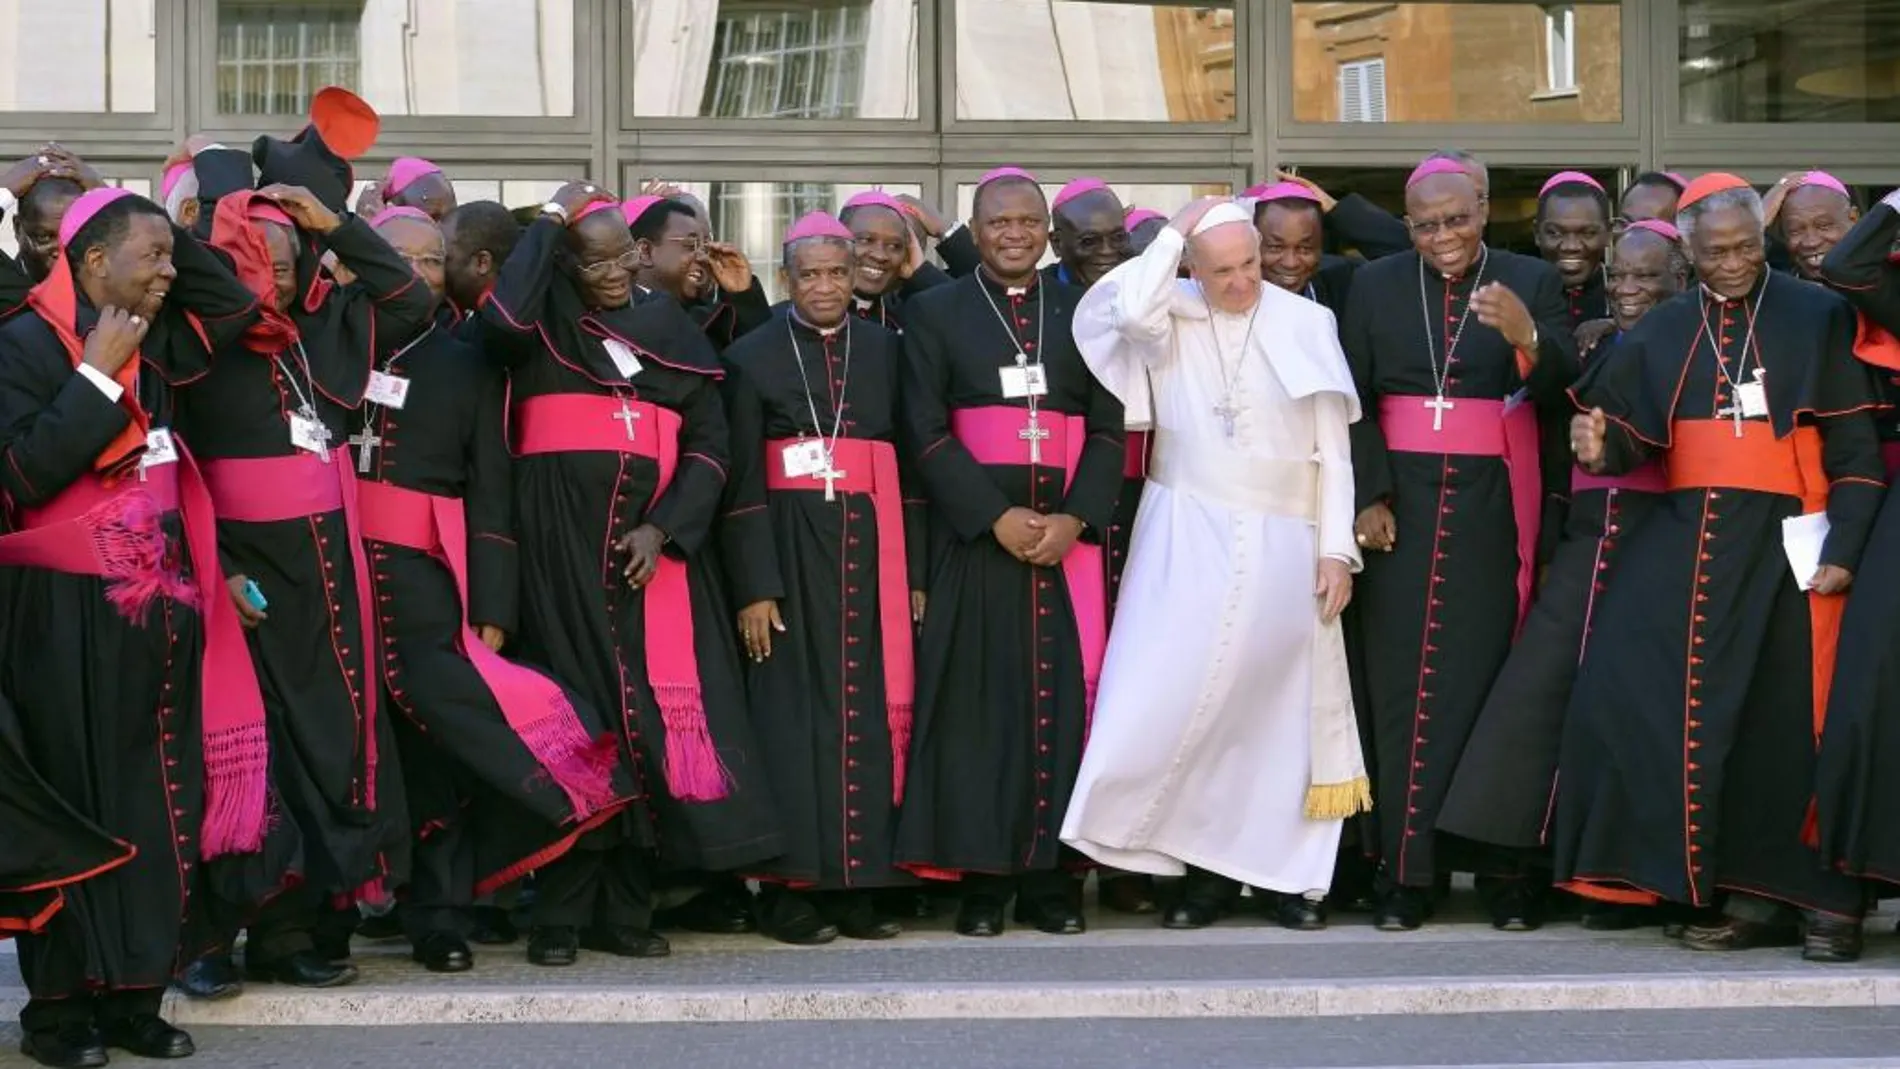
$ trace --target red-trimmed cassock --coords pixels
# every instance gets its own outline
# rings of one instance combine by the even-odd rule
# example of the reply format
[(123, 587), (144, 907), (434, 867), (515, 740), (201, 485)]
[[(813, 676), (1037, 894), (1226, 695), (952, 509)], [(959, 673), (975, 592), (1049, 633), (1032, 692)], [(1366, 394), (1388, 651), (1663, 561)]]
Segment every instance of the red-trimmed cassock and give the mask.
[[(1567, 716), (1551, 836), (1557, 880), (1581, 894), (1610, 902), (1710, 904), (1721, 890), (1741, 892), (1827, 913), (1859, 915), (1859, 882), (1826, 869), (1804, 831), (1814, 798), (1816, 752), (1843, 598), (1801, 591), (1783, 548), (1783, 520), (1824, 509), (1830, 525), (1820, 562), (1856, 571), (1884, 490), (1867, 376), (1853, 356), (1854, 314), (1843, 299), (1817, 286), (1766, 270), (1751, 293), (1728, 301), (1699, 288), (1657, 307), (1586, 373), (1573, 391), (1580, 406), (1602, 408), (1610, 420), (1606, 470), (1619, 474), (1660, 456), (1670, 490), (1644, 521), (1622, 535), (1616, 577), (1598, 601), (1589, 645)], [(1753, 383), (1762, 370), (1767, 412), (1741, 417), (1734, 383)]]
[[(905, 435), (931, 507), (928, 602), (919, 650), (915, 726), (895, 857), (900, 865), (925, 876), (1052, 873), (1060, 856), (1059, 830), (1079, 766), (1107, 623), (1099, 545), (1122, 481), (1124, 442), (1122, 406), (1094, 380), (1074, 347), (1071, 326), (1078, 291), (1040, 277), (1025, 290), (1001, 286), (982, 270), (908, 301), (902, 391)], [(1061, 567), (1045, 568), (1023, 563), (996, 543), (991, 526), (1012, 506), (1075, 516), (1088, 526)], [(1042, 364), (1048, 383), (1032, 420), (1027, 398), (1005, 396), (1000, 371), (1015, 367), (1018, 352)], [(1066, 893), (1041, 887), (1036, 896)]]
[[(0, 691), (11, 705), (3, 729), (10, 768), (0, 786), (8, 812), (37, 822), (7, 825), (7, 876), (0, 932), (19, 935), (21, 969), (32, 999), (21, 1019), (27, 1032), (78, 1024), (103, 1020), (158, 1013), (161, 995), (180, 965), (184, 918), (201, 894), (200, 862), (234, 847), (206, 823), (207, 799), (248, 774), (249, 849), (255, 851), (265, 815), (263, 708), (229, 600), (221, 604), (226, 673), (206, 663), (205, 597), (227, 599), (216, 565), (216, 533), (201, 479), (177, 447), (165, 452), (162, 437), (174, 433), (176, 391), (205, 376), (211, 349), (245, 328), (257, 302), (227, 268), (192, 236), (173, 228), (175, 280), (139, 351), (117, 377), (118, 397), (79, 371), (82, 341), (100, 320), (61, 258), (26, 310), (0, 331), (0, 487), (7, 497), (7, 535), (0, 538), (5, 612), (0, 630)], [(214, 710), (234, 708), (248, 706), (248, 727), (217, 730)], [(213, 743), (228, 757), (211, 780)]]
[[(924, 589), (923, 558), (906, 552), (922, 521), (922, 503), (905, 504), (904, 487), (912, 478), (897, 456), (899, 339), (874, 323), (852, 318), (829, 330), (814, 329), (787, 310), (728, 350), (728, 403), (733, 449), (733, 487), (719, 534), (735, 608), (775, 599), (787, 630), (773, 635), (771, 657), (747, 668), (752, 717), (785, 834), (786, 853), (751, 872), (795, 888), (830, 891), (893, 886), (915, 882), (893, 866), (891, 851), (911, 731), (914, 685), (910, 591)], [(838, 430), (832, 461), (842, 476), (829, 489), (822, 478), (786, 473), (785, 451), (832, 434)]]
[(375, 391), (351, 421), (361, 515), (382, 639), (381, 674), (403, 761), (408, 808), (418, 841), (404, 920), (413, 939), (438, 930), (464, 934), (473, 900), (561, 857), (587, 828), (608, 821), (633, 795), (614, 737), (598, 713), (547, 677), (488, 650), (471, 628), (489, 625), (512, 637), (518, 630), (519, 577), (511, 466), (505, 432), (505, 373), (477, 347), (455, 338), (455, 321), (445, 312), (415, 337), (383, 341), (376, 370), (401, 384), (401, 398)]
[[(204, 465), (218, 512), (219, 545), (228, 573), (250, 577), (267, 601), (266, 618), (249, 636), (270, 719), (273, 781), (284, 811), (272, 838), (301, 835), (301, 879), (251, 920), (247, 962), (275, 962), (311, 948), (312, 928), (321, 907), (380, 897), (407, 879), (411, 837), (389, 718), (375, 682), (376, 613), (369, 599), (367, 562), (357, 535), (353, 459), (344, 445), (352, 410), (362, 401), (379, 338), (413, 336), (434, 306), (426, 286), (366, 222), (350, 215), (328, 236), (295, 231), (298, 254), (295, 307), (276, 311), (270, 260), (258, 218), (275, 210), (254, 194), (238, 193), (219, 201), (212, 242), (236, 262), (238, 276), (270, 305), (243, 337), (221, 348), (209, 374), (181, 397), (180, 424)], [(320, 272), (318, 260), (327, 248), (357, 277), (349, 287), (334, 287)], [(320, 450), (306, 433), (305, 406), (323, 428)]]
[[(774, 806), (749, 720), (727, 591), (707, 545), (725, 490), (730, 456), (718, 357), (698, 326), (672, 298), (657, 296), (613, 310), (590, 310), (555, 261), (566, 235), (560, 223), (543, 217), (525, 231), (481, 313), (489, 329), (489, 352), (509, 361), (521, 594), (522, 657), (547, 668), (619, 727), (642, 802), (540, 875), (538, 924), (550, 926), (601, 924), (650, 929), (650, 865), (632, 855), (633, 844), (658, 842), (661, 864), (673, 870), (735, 870), (764, 862), (783, 850)], [(647, 523), (668, 537), (657, 578), (639, 591), (629, 588), (617, 542)], [(589, 905), (602, 882), (614, 889), (599, 911)], [(621, 369), (606, 343), (633, 362)]]
[[(1429, 888), (1440, 870), (1435, 833), (1440, 808), (1475, 718), (1503, 662), (1527, 602), (1542, 492), (1535, 407), (1568, 406), (1564, 391), (1577, 373), (1576, 344), (1565, 317), (1561, 281), (1553, 268), (1539, 260), (1491, 249), (1463, 275), (1448, 281), (1413, 252), (1386, 257), (1359, 268), (1348, 302), (1341, 338), (1369, 416), (1352, 426), (1359, 510), (1383, 500), (1396, 516), (1396, 541), (1390, 553), (1369, 552), (1356, 601), (1363, 630), (1367, 703), (1359, 712), (1372, 766), (1380, 861), (1389, 884)], [(1473, 291), (1495, 280), (1518, 294), (1536, 323), (1537, 352), (1519, 354), (1500, 333), (1467, 314)], [(1447, 405), (1436, 408), (1435, 354)]]

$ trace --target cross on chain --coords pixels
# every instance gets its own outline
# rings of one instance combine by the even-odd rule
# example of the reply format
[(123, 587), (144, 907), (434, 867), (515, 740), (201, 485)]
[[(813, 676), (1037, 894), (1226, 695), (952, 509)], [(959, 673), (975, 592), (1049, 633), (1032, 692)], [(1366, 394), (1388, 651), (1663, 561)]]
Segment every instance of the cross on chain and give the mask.
[(1236, 435), (1236, 420), (1243, 413), (1244, 409), (1229, 398), (1225, 398), (1211, 410), (1222, 420), (1225, 437), (1232, 438)]
[(1019, 439), (1028, 442), (1030, 464), (1035, 465), (1042, 463), (1041, 442), (1050, 437), (1050, 430), (1040, 424), (1038, 411), (1033, 407), (1028, 411), (1028, 423), (1018, 434)]
[(374, 450), (383, 444), (383, 438), (373, 432), (372, 428), (366, 425), (359, 433), (347, 439), (347, 443), (357, 449), (358, 456), (357, 473), (368, 475), (372, 470)]
[(1423, 407), (1433, 410), (1433, 432), (1441, 432), (1445, 412), (1456, 407), (1455, 403), (1440, 395), (1422, 402)]
[(641, 413), (631, 408), (626, 398), (619, 398), (620, 406), (619, 411), (610, 415), (610, 418), (623, 423), (628, 441), (636, 441), (636, 423), (641, 417)]
[(828, 454), (825, 470), (815, 473), (813, 477), (824, 481), (826, 485), (824, 493), (826, 502), (836, 502), (836, 482), (845, 477), (847, 473), (836, 468)]

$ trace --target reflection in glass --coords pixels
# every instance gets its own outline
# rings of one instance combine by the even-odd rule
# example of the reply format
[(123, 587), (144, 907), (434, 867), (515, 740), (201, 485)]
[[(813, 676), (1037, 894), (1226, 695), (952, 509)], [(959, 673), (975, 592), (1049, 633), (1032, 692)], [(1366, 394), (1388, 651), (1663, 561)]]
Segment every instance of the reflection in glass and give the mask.
[(1226, 122), (1236, 118), (1234, 2), (1171, 3), (1142, 0), (956, 0), (957, 118), (967, 120), (1078, 120), (1176, 122)]
[(917, 118), (917, 0), (631, 0), (633, 99), (637, 116), (840, 120)]
[(149, 113), (155, 112), (156, 56), (155, 0), (12, 0), (0, 4), (0, 112)]
[(568, 116), (574, 114), (574, 0), (335, 0), (325, 3), (285, 3), (266, 0), (218, 0), (216, 49), (218, 110), (220, 114), (302, 116), (313, 94), (326, 85), (342, 85), (360, 94), (383, 115)]
[[(1540, 255), (1535, 242), (1534, 227), (1539, 189), (1557, 168), (1543, 169), (1493, 167), (1489, 169), (1490, 193), (1490, 214), (1486, 237), (1491, 246), (1532, 256)], [(1395, 215), (1404, 216), (1404, 182), (1411, 168), (1391, 169), (1318, 167), (1299, 169), (1300, 176), (1314, 181), (1335, 198), (1355, 192)], [(1612, 191), (1618, 190), (1620, 179), (1617, 168), (1580, 168)]]
[(1900, 119), (1900, 0), (1803, 0), (1770, 4), (1747, 0), (1685, 0), (1679, 7), (1678, 48), (1680, 79), (1680, 119), (1685, 123), (1893, 122)]
[(710, 216), (710, 228), (715, 240), (735, 245), (745, 254), (772, 301), (776, 302), (786, 296), (779, 275), (782, 237), (793, 222), (808, 212), (821, 210), (836, 213), (851, 196), (875, 187), (895, 195), (920, 193), (920, 186), (893, 184), (878, 185), (813, 181), (783, 182), (704, 182), (670, 181), (674, 185), (707, 205)]
[(1465, 0), (1458, 2), (1349, 3), (1296, 0), (1293, 5), (1293, 115), (1299, 122), (1573, 123), (1621, 121), (1621, 5), (1614, 0), (1550, 4)]

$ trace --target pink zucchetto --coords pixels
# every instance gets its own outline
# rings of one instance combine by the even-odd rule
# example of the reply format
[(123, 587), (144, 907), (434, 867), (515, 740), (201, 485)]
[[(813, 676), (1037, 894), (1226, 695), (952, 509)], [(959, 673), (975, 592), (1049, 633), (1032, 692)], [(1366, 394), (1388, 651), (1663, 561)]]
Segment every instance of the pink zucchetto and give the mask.
[(1641, 230), (1646, 231), (1673, 242), (1680, 241), (1680, 233), (1676, 227), (1666, 222), (1656, 219), (1646, 219), (1632, 222), (1628, 225), (1627, 230)]
[(1125, 226), (1131, 231), (1137, 227), (1154, 220), (1167, 221), (1168, 216), (1161, 212), (1152, 209), (1142, 208), (1133, 208), (1126, 213), (1124, 219)]
[(783, 244), (788, 245), (799, 241), (816, 238), (836, 239), (848, 243), (854, 241), (854, 236), (848, 228), (829, 213), (815, 210), (803, 216), (793, 223), (784, 235)]
[(635, 225), (645, 212), (666, 198), (649, 194), (644, 194), (629, 199), (620, 205), (624, 216), (629, 226)]
[(1407, 178), (1405, 188), (1409, 190), (1426, 179), (1437, 175), (1448, 174), (1462, 175), (1468, 178), (1472, 177), (1466, 166), (1455, 160), (1443, 157), (1433, 157), (1422, 162)]
[(383, 193), (385, 197), (395, 196), (417, 180), (431, 174), (442, 174), (440, 167), (428, 160), (416, 157), (399, 157), (393, 161), (383, 187)]
[(1309, 188), (1299, 183), (1290, 180), (1252, 187), (1242, 195), (1246, 199), (1261, 202), (1292, 199), (1306, 201), (1317, 204), (1321, 203), (1320, 197)]
[(1056, 209), (1077, 198), (1089, 193), (1109, 190), (1108, 184), (1099, 178), (1083, 177), (1072, 181), (1062, 187), (1057, 193), (1051, 203), (1052, 209)]
[(1578, 184), (1587, 186), (1600, 192), (1606, 192), (1600, 182), (1589, 174), (1577, 171), (1568, 170), (1555, 173), (1544, 183), (1539, 192), (1540, 197), (1550, 193), (1554, 189), (1565, 184)]
[(168, 201), (176, 187), (186, 174), (192, 173), (194, 165), (192, 161), (186, 160), (172, 165), (164, 170), (160, 185), (160, 201)]
[(1793, 183), (1795, 187), (1814, 186), (1829, 189), (1851, 199), (1851, 195), (1846, 185), (1834, 176), (1824, 171), (1814, 170), (1801, 176)]
[(109, 205), (123, 198), (136, 195), (129, 190), (119, 187), (101, 187), (86, 192), (72, 202), (62, 219), (58, 229), (58, 239), (61, 247), (68, 246), (83, 226)]
[(390, 206), (377, 213), (369, 222), (372, 229), (379, 228), (385, 223), (396, 219), (407, 218), (434, 225), (436, 220), (423, 210), (407, 206)]
[(882, 190), (874, 189), (858, 193), (847, 199), (840, 209), (840, 214), (862, 207), (883, 207), (903, 215), (909, 212), (908, 206), (894, 196)]
[(1018, 179), (1027, 181), (1033, 184), (1039, 184), (1035, 176), (1026, 170), (1016, 166), (1002, 166), (991, 170), (983, 175), (978, 181), (977, 186), (978, 190), (996, 181), (1004, 179)]

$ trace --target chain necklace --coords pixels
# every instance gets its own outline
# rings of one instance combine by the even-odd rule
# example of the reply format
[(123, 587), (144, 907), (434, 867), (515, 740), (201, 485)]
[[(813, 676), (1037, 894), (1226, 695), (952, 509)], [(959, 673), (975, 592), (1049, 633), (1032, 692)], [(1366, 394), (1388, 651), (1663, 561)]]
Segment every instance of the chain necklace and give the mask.
[[(363, 426), (361, 431), (346, 440), (347, 444), (356, 448), (358, 458), (356, 471), (362, 475), (371, 475), (374, 465), (374, 452), (386, 443), (379, 433), (383, 415), (383, 405), (366, 397), (363, 406)], [(423, 332), (386, 358), (380, 371), (387, 376), (401, 358), (420, 345), (433, 334), (436, 324), (432, 321)]]
[[(1467, 299), (1456, 329), (1447, 338), (1442, 366), (1437, 352), (1437, 336), (1433, 328), (1427, 293), (1425, 264), (1422, 255), (1419, 259), (1419, 291), (1422, 319), (1427, 342), (1434, 393), (1432, 399), (1424, 402), (1424, 406), (1433, 410), (1433, 432), (1440, 432), (1445, 411), (1455, 408), (1455, 403), (1446, 399), (1450, 365), (1457, 346), (1469, 321), (1471, 310), (1471, 300)], [(1472, 292), (1474, 296), (1483, 281), (1484, 272), (1488, 262), (1488, 246), (1483, 246), (1472, 283)], [(1446, 278), (1447, 292), (1451, 292), (1453, 281)]]
[(1257, 292), (1254, 306), (1248, 318), (1246, 333), (1231, 372), (1220, 338), (1214, 311), (1203, 287), (1196, 283), (1208, 316), (1207, 323), (1221, 375), (1223, 395), (1219, 403), (1211, 410), (1223, 421), (1223, 433), (1229, 440), (1235, 436), (1237, 419), (1245, 410), (1236, 404), (1235, 397), (1261, 306), (1264, 302)]
[(844, 336), (844, 353), (838, 393), (833, 402), (834, 410), (833, 428), (827, 443), (815, 403), (815, 398), (803, 361), (793, 323), (796, 317), (795, 313), (787, 316), (786, 325), (794, 362), (798, 372), (812, 422), (813, 430), (824, 451), (825, 470), (815, 476), (826, 481), (826, 501), (836, 501), (835, 479), (845, 473), (836, 470), (835, 449), (841, 435), (846, 394), (848, 387), (851, 356), (851, 316), (847, 315), (841, 328)]
[[(1703, 333), (1708, 337), (1719, 376), (1729, 386), (1732, 402), (1727, 410), (1716, 410), (1716, 415), (1730, 415), (1733, 420), (1735, 437), (1742, 437), (1743, 408), (1740, 392), (1744, 383), (1739, 383), (1728, 371), (1720, 340), (1708, 318), (1708, 301), (1699, 302), (1703, 323)], [(1764, 269), (1762, 283), (1752, 308), (1748, 308), (1747, 323), (1739, 360), (1738, 372), (1745, 376), (1752, 358), (1757, 356), (1751, 351), (1757, 318), (1766, 293), (1771, 272)], [(1755, 365), (1751, 383), (1760, 386), (1765, 376), (1765, 371), (1757, 357), (1752, 361)], [(1710, 296), (1727, 304), (1727, 300), (1703, 284), (1701, 289)]]

